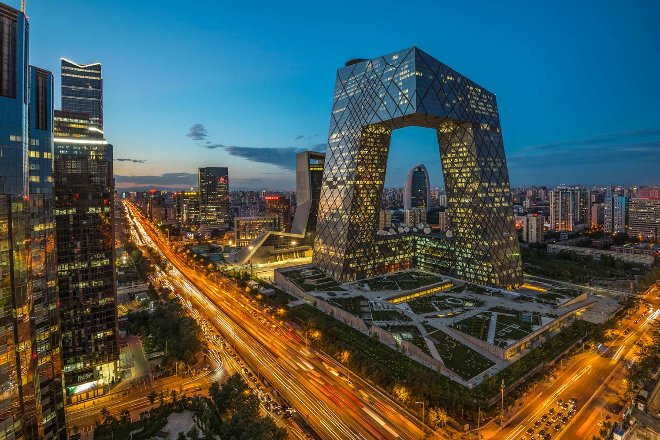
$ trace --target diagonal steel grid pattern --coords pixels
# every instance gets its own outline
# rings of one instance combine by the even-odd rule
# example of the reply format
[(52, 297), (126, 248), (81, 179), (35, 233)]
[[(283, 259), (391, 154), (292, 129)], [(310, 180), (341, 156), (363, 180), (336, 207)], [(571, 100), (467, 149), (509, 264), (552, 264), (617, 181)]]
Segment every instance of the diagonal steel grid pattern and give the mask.
[(408, 126), (434, 128), (437, 134), (451, 220), (451, 270), (455, 276), (475, 283), (505, 287), (522, 284), (522, 271), (510, 197), (510, 188), (495, 96), (491, 93), (417, 48), (413, 47), (370, 60), (355, 60), (338, 70), (337, 75), (319, 212), (319, 225), (315, 242), (314, 263), (335, 280), (346, 282), (415, 266), (416, 259), (411, 241), (377, 236), (378, 219), (392, 130)]

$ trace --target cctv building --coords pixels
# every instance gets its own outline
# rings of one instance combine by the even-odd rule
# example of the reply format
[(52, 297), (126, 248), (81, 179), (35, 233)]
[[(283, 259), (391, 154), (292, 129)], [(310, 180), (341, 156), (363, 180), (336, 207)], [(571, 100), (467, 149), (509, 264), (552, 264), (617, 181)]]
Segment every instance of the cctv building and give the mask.
[(424, 246), (426, 255), (431, 258), (445, 259), (448, 250), (451, 274), (474, 283), (506, 287), (520, 285), (522, 281), (521, 259), (515, 230), (508, 174), (495, 95), (419, 49), (414, 47), (369, 60), (359, 59), (349, 61), (337, 73), (313, 258), (314, 264), (337, 281), (347, 282), (419, 265), (419, 243), (377, 234), (379, 211), (392, 131), (409, 125), (436, 129), (451, 220), (452, 236), (448, 244), (440, 244), (437, 253), (433, 243)]

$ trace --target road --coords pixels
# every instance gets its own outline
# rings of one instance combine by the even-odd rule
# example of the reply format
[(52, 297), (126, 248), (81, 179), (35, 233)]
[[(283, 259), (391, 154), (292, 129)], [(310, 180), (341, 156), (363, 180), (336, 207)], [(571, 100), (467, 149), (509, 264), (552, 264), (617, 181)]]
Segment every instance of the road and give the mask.
[[(660, 286), (656, 285), (646, 291), (641, 300), (641, 310), (622, 318), (614, 332), (616, 336), (604, 346), (597, 350), (588, 350), (568, 360), (567, 365), (556, 374), (556, 379), (541, 383), (526, 395), (517, 412), (507, 419), (501, 430), (492, 422), (484, 431), (484, 438), (511, 440), (528, 438), (532, 435), (539, 439), (539, 431), (550, 432), (553, 439), (579, 439), (590, 438), (598, 431), (597, 422), (608, 413), (617, 417), (622, 409), (608, 391), (619, 387), (623, 375), (623, 360), (629, 356), (636, 342), (640, 340), (660, 314), (658, 296)], [(560, 399), (567, 402), (572, 398), (576, 399), (576, 404), (566, 403), (564, 408), (559, 405)], [(564, 413), (557, 417), (560, 412)]]
[(389, 439), (393, 438), (418, 439), (422, 437), (422, 432), (418, 421), (389, 398), (351, 374), (350, 384), (344, 373), (344, 368), (333, 359), (308, 346), (299, 334), (287, 324), (262, 311), (242, 293), (234, 283), (215, 273), (207, 275), (190, 266), (170, 248), (165, 237), (155, 230), (151, 225), (131, 203), (126, 201), (130, 222), (140, 236), (140, 240), (160, 252), (171, 264), (170, 274), (184, 290), (189, 300), (199, 305), (198, 310), (203, 310), (208, 318), (231, 344), (246, 363), (277, 390), (281, 397), (300, 413), (320, 437), (330, 439)]

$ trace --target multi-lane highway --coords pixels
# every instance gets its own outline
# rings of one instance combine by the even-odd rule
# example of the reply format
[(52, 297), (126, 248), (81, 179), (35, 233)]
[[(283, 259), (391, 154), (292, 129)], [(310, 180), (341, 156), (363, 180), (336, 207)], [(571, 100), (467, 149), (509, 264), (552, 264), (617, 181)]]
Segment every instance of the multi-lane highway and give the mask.
[[(640, 301), (642, 305), (637, 312), (622, 319), (615, 330), (613, 340), (596, 350), (589, 350), (570, 359), (566, 365), (549, 384), (540, 384), (541, 392), (538, 387), (526, 395), (518, 412), (506, 421), (503, 429), (499, 429), (493, 424), (484, 432), (484, 437), (493, 439), (516, 440), (523, 438), (543, 439), (548, 434), (555, 439), (578, 439), (591, 438), (598, 430), (598, 421), (613, 408), (606, 404), (614, 399), (603, 397), (603, 393), (612, 387), (618, 373), (619, 381), (623, 376), (623, 360), (629, 356), (636, 342), (640, 340), (660, 314), (658, 296), (660, 289), (657, 285), (646, 291)], [(618, 414), (613, 414), (612, 421)]]
[(276, 389), (280, 396), (300, 413), (320, 437), (330, 439), (402, 438), (407, 439), (417, 439), (422, 437), (422, 431), (418, 421), (389, 398), (356, 377), (349, 383), (344, 373), (344, 368), (331, 358), (307, 346), (304, 340), (288, 325), (263, 312), (246, 298), (234, 283), (216, 274), (205, 275), (187, 264), (184, 259), (174, 253), (167, 241), (141, 214), (130, 202), (126, 202), (130, 222), (144, 244), (151, 246), (170, 262), (169, 275), (174, 278), (190, 300), (199, 306), (206, 316), (232, 345), (248, 365)]

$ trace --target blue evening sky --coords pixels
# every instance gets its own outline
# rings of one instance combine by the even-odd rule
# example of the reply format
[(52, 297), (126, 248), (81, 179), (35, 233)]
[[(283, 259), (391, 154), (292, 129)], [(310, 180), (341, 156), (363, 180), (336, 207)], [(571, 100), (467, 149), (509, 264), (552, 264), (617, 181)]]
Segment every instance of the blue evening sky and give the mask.
[[(31, 63), (55, 72), (58, 91), (60, 56), (82, 63), (101, 61), (104, 69), (105, 132), (115, 151), (115, 166), (118, 187), (191, 186), (198, 166), (229, 166), (231, 187), (287, 189), (294, 187), (293, 156), (296, 150), (326, 143), (335, 73), (349, 57), (371, 58), (413, 45), (417, 46), (497, 94), (512, 185), (602, 184), (660, 184), (660, 1), (556, 1), (543, 3), (526, 1), (419, 2), (367, 1), (280, 1), (58, 0), (27, 0), (31, 27)], [(386, 186), (401, 186), (408, 170), (420, 161), (430, 169), (432, 185), (442, 185), (439, 157), (433, 130), (408, 128), (393, 134)], [(195, 124), (198, 142), (188, 136)], [(19, 7), (20, 0), (8, 0), (9, 5)]]

